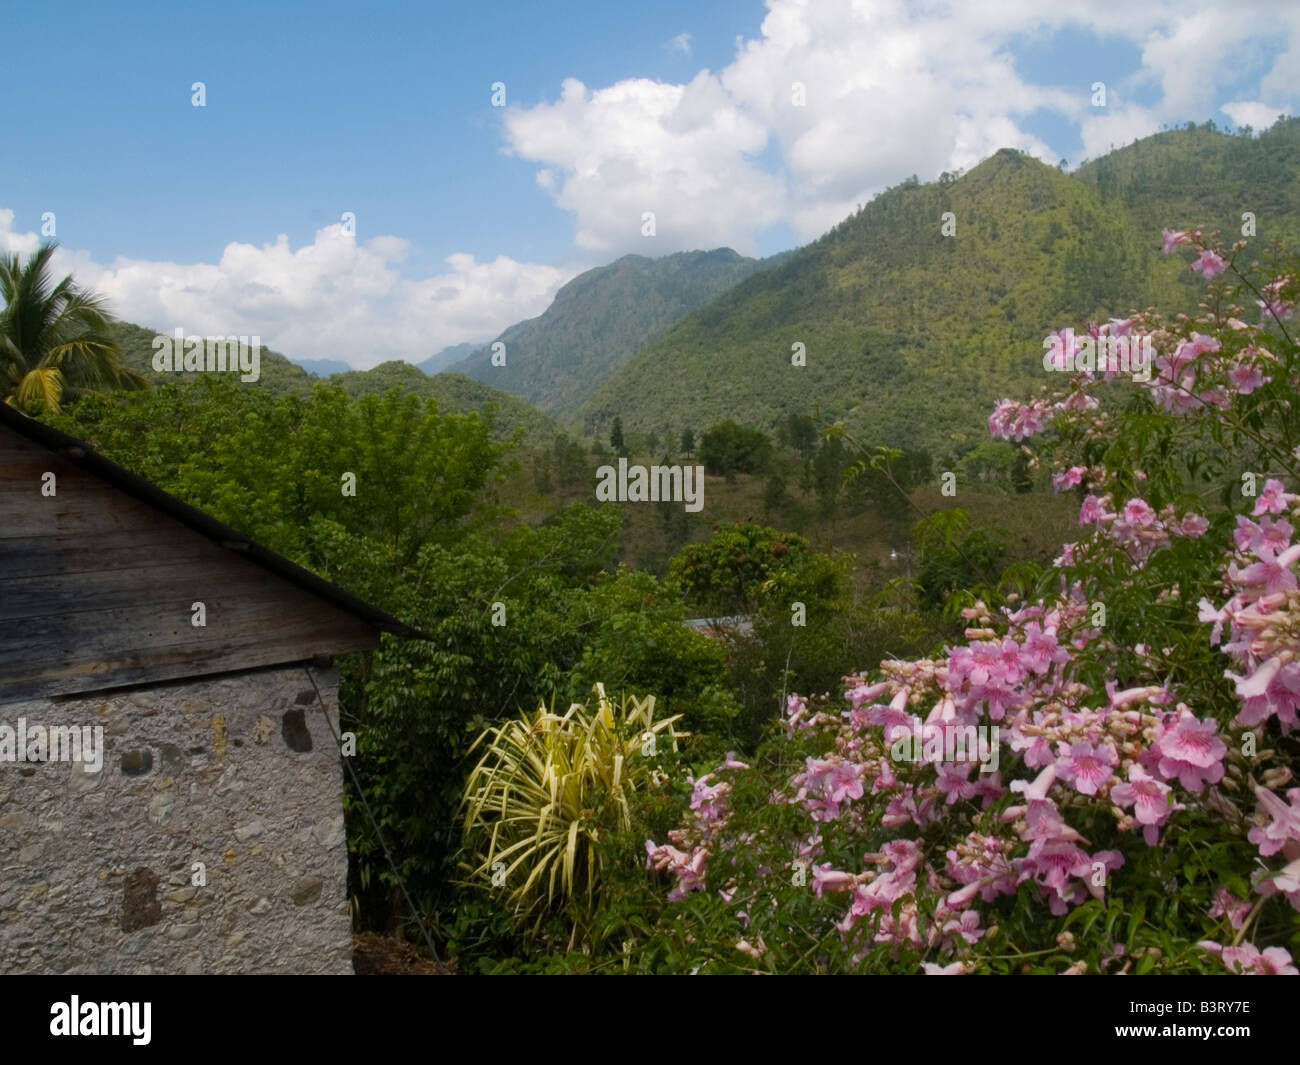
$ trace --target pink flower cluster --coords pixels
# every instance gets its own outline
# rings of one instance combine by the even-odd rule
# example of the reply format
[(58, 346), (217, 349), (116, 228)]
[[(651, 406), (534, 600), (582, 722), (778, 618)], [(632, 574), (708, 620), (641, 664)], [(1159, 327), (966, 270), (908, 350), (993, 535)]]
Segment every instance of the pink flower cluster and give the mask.
[(723, 763), (714, 771), (696, 780), (688, 778), (692, 791), (689, 807), (691, 816), (687, 824), (668, 833), (670, 843), (659, 845), (646, 839), (647, 870), (667, 871), (676, 877), (677, 883), (667, 897), (673, 901), (683, 898), (691, 892), (705, 889), (708, 865), (716, 840), (728, 817), (731, 783), (725, 780), (710, 784), (721, 773), (734, 770), (748, 770), (749, 766), (735, 759), (734, 754), (729, 753)]
[(996, 406), (988, 421), (989, 431), (996, 438), (1020, 441), (1044, 431), (1058, 408), (1053, 404), (1043, 401), (1021, 403), (1011, 399), (1003, 399)]
[(841, 805), (863, 796), (864, 766), (836, 757), (826, 760), (807, 757), (806, 771), (792, 779), (791, 787), (795, 789), (795, 798), (807, 808), (815, 821), (835, 821), (841, 814)]
[(1279, 322), (1290, 319), (1293, 314), (1294, 302), (1284, 297), (1284, 292), (1294, 291), (1296, 284), (1296, 278), (1287, 274), (1262, 287), (1263, 300), (1256, 301), (1261, 310), (1261, 317)]
[(1201, 941), (1198, 945), (1208, 952), (1219, 957), (1229, 972), (1242, 974), (1265, 975), (1300, 975), (1289, 953), (1284, 948), (1270, 947), (1262, 951), (1248, 942), (1237, 946), (1225, 946), (1213, 941)]
[(1269, 479), (1254, 508), (1259, 523), (1239, 515), (1235, 538), (1236, 552), (1223, 569), (1225, 584), (1233, 593), (1221, 609), (1202, 599), (1200, 606), (1200, 620), (1212, 623), (1211, 643), (1218, 645), (1226, 628), (1229, 637), (1222, 647), (1238, 666), (1240, 672), (1226, 671), (1242, 704), (1238, 722), (1249, 727), (1260, 725), (1276, 715), (1285, 734), (1295, 727), (1300, 706), (1300, 602), (1300, 592), (1293, 568), (1300, 559), (1300, 544), (1292, 544), (1293, 528), (1288, 521), (1269, 518), (1300, 502), (1300, 497), (1286, 492), (1280, 481)]
[[(1134, 563), (1141, 564), (1158, 548), (1169, 546), (1176, 537), (1199, 538), (1209, 529), (1209, 521), (1195, 512), (1179, 514), (1172, 504), (1157, 512), (1141, 497), (1130, 498), (1121, 508), (1116, 508), (1109, 494), (1101, 496), (1089, 494), (1080, 507), (1079, 522), (1080, 526), (1092, 526), (1125, 551)], [(1070, 545), (1073, 549), (1071, 561), (1079, 560), (1078, 545)]]
[(1291, 788), (1287, 793), (1288, 802), (1284, 802), (1268, 789), (1256, 786), (1256, 796), (1259, 802), (1259, 815), (1262, 823), (1251, 829), (1248, 835), (1249, 840), (1258, 846), (1261, 856), (1270, 857), (1281, 851), (1289, 862), (1281, 871), (1264, 873), (1256, 880), (1255, 891), (1263, 897), (1282, 894), (1296, 911), (1300, 911), (1300, 788)]

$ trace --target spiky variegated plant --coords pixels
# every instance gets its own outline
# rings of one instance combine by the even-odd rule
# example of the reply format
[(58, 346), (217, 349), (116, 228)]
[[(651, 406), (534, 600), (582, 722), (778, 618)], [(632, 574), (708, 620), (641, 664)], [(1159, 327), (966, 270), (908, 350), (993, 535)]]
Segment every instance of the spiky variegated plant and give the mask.
[(70, 275), (55, 284), (50, 274), (50, 260), (55, 245), (49, 244), (41, 247), (23, 264), (17, 254), (0, 260), (0, 297), (5, 305), (0, 310), (0, 399), (28, 413), (59, 413), (64, 402), (78, 392), (98, 391), (110, 388), (142, 388), (148, 382), (124, 364), (122, 351), (107, 333), (112, 322), (101, 299), (75, 286)]
[(532, 921), (532, 935), (548, 914), (563, 913), (572, 924), (571, 945), (587, 937), (596, 908), (605, 859), (601, 845), (607, 831), (631, 828), (629, 796), (656, 778), (655, 753), (677, 750), (676, 716), (654, 720), (654, 696), (639, 699), (625, 697), (617, 710), (600, 684), (595, 686), (597, 709), (576, 702), (561, 716), (544, 706), (483, 732), (473, 746), (488, 746), (466, 783), (464, 833), (468, 882), (488, 886), (495, 882), (520, 922)]

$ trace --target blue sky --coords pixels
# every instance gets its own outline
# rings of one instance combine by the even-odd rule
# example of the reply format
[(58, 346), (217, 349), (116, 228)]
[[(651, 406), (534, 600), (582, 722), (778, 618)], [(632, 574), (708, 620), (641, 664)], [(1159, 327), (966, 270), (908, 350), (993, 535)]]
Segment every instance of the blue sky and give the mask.
[[(375, 4), (362, 15), (356, 3), (276, 4), (236, 1), (214, 5), (160, 3), (12, 7), (5, 16), (10, 42), (45, 42), (44, 46), (12, 48), (0, 73), (0, 95), (15, 100), (40, 85), (41, 108), (8, 110), (10, 150), (0, 162), (2, 202), (35, 227), (42, 212), (57, 203), (62, 238), (106, 260), (116, 256), (212, 262), (231, 239), (259, 243), (285, 232), (294, 246), (310, 242), (316, 229), (351, 209), (365, 231), (403, 235), (416, 244), (410, 267), (434, 270), (453, 251), (560, 262), (570, 255), (574, 225), (536, 185), (533, 165), (501, 155), (500, 113), (490, 106), (490, 84), (504, 81), (508, 103), (555, 99), (565, 76), (603, 86), (631, 76), (675, 81), (730, 59), (736, 34), (756, 35), (765, 10), (753, 2), (665, 3), (652, 8), (583, 0), (555, 9), (538, 3)], [(206, 82), (207, 107), (191, 107), (192, 82)], [(691, 55), (665, 44), (684, 30), (692, 34)]]
[[(64, 265), (108, 295), (120, 315), (161, 329), (252, 333), (293, 356), (342, 358), (362, 367), (394, 356), (418, 361), (447, 343), (489, 339), (514, 321), (537, 314), (573, 273), (632, 251), (652, 255), (723, 244), (764, 256), (813, 239), (860, 202), (915, 171), (924, 181), (1009, 145), (1072, 163), (1177, 121), (1268, 122), (1295, 107), (1300, 23), (1291, 7), (1245, 2), (1041, 4), (811, 0), (538, 4), (269, 4), (223, 3), (45, 4), (7, 10), (0, 90), (9, 129), (0, 163), (0, 250), (29, 251), (39, 237), (42, 212), (55, 211)], [(1092, 82), (1107, 82), (1108, 107), (1090, 106)], [(491, 107), (492, 83), (505, 83), (507, 108)], [(206, 107), (191, 106), (193, 82), (205, 82)], [(356, 214), (355, 236), (338, 227), (343, 211)], [(645, 211), (657, 216), (656, 236), (643, 236)], [(806, 104), (792, 102), (795, 82), (806, 88)]]

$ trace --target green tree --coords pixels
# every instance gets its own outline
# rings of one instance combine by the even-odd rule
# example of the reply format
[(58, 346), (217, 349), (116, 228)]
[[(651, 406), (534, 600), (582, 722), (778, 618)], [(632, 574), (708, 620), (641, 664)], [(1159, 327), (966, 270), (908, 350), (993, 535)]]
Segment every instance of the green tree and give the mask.
[(723, 475), (731, 482), (737, 473), (757, 473), (765, 470), (770, 459), (772, 448), (770, 439), (760, 430), (742, 426), (732, 420), (727, 420), (708, 431), (701, 441), (699, 454), (708, 472)]
[(772, 528), (742, 522), (717, 528), (708, 541), (686, 546), (671, 561), (669, 575), (683, 588), (688, 607), (716, 617), (749, 613), (776, 586), (771, 583), (779, 573), (789, 574), (799, 569), (813, 553), (809, 541), (801, 536), (782, 533)]
[(780, 424), (778, 432), (778, 441), (796, 452), (804, 462), (810, 462), (817, 450), (819, 434), (817, 424), (810, 416), (791, 412)]
[(46, 243), (23, 263), (17, 253), (0, 261), (0, 297), (5, 301), (0, 317), (0, 398), (29, 413), (57, 413), (80, 393), (115, 388), (145, 388), (145, 378), (126, 367), (121, 350), (108, 334), (113, 324), (102, 299), (75, 285), (70, 274), (54, 284), (49, 264), (56, 245)]
[(610, 441), (610, 445), (618, 455), (625, 455), (625, 441), (621, 417), (615, 416), (611, 430)]

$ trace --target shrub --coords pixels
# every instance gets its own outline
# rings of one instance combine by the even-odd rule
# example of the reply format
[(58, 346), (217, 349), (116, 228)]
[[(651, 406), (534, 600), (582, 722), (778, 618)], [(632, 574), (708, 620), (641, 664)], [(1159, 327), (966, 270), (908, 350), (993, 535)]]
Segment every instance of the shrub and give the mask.
[(574, 702), (562, 716), (544, 707), (485, 731), (474, 745), (487, 747), (465, 783), (464, 832), (468, 882), (503, 889), (514, 917), (534, 937), (547, 916), (560, 914), (570, 927), (570, 948), (589, 939), (599, 907), (605, 865), (604, 842), (611, 833), (631, 828), (630, 796), (665, 779), (659, 762), (677, 751), (676, 717), (655, 719), (655, 698), (624, 698), (617, 711), (601, 685), (596, 685), (596, 708)]

